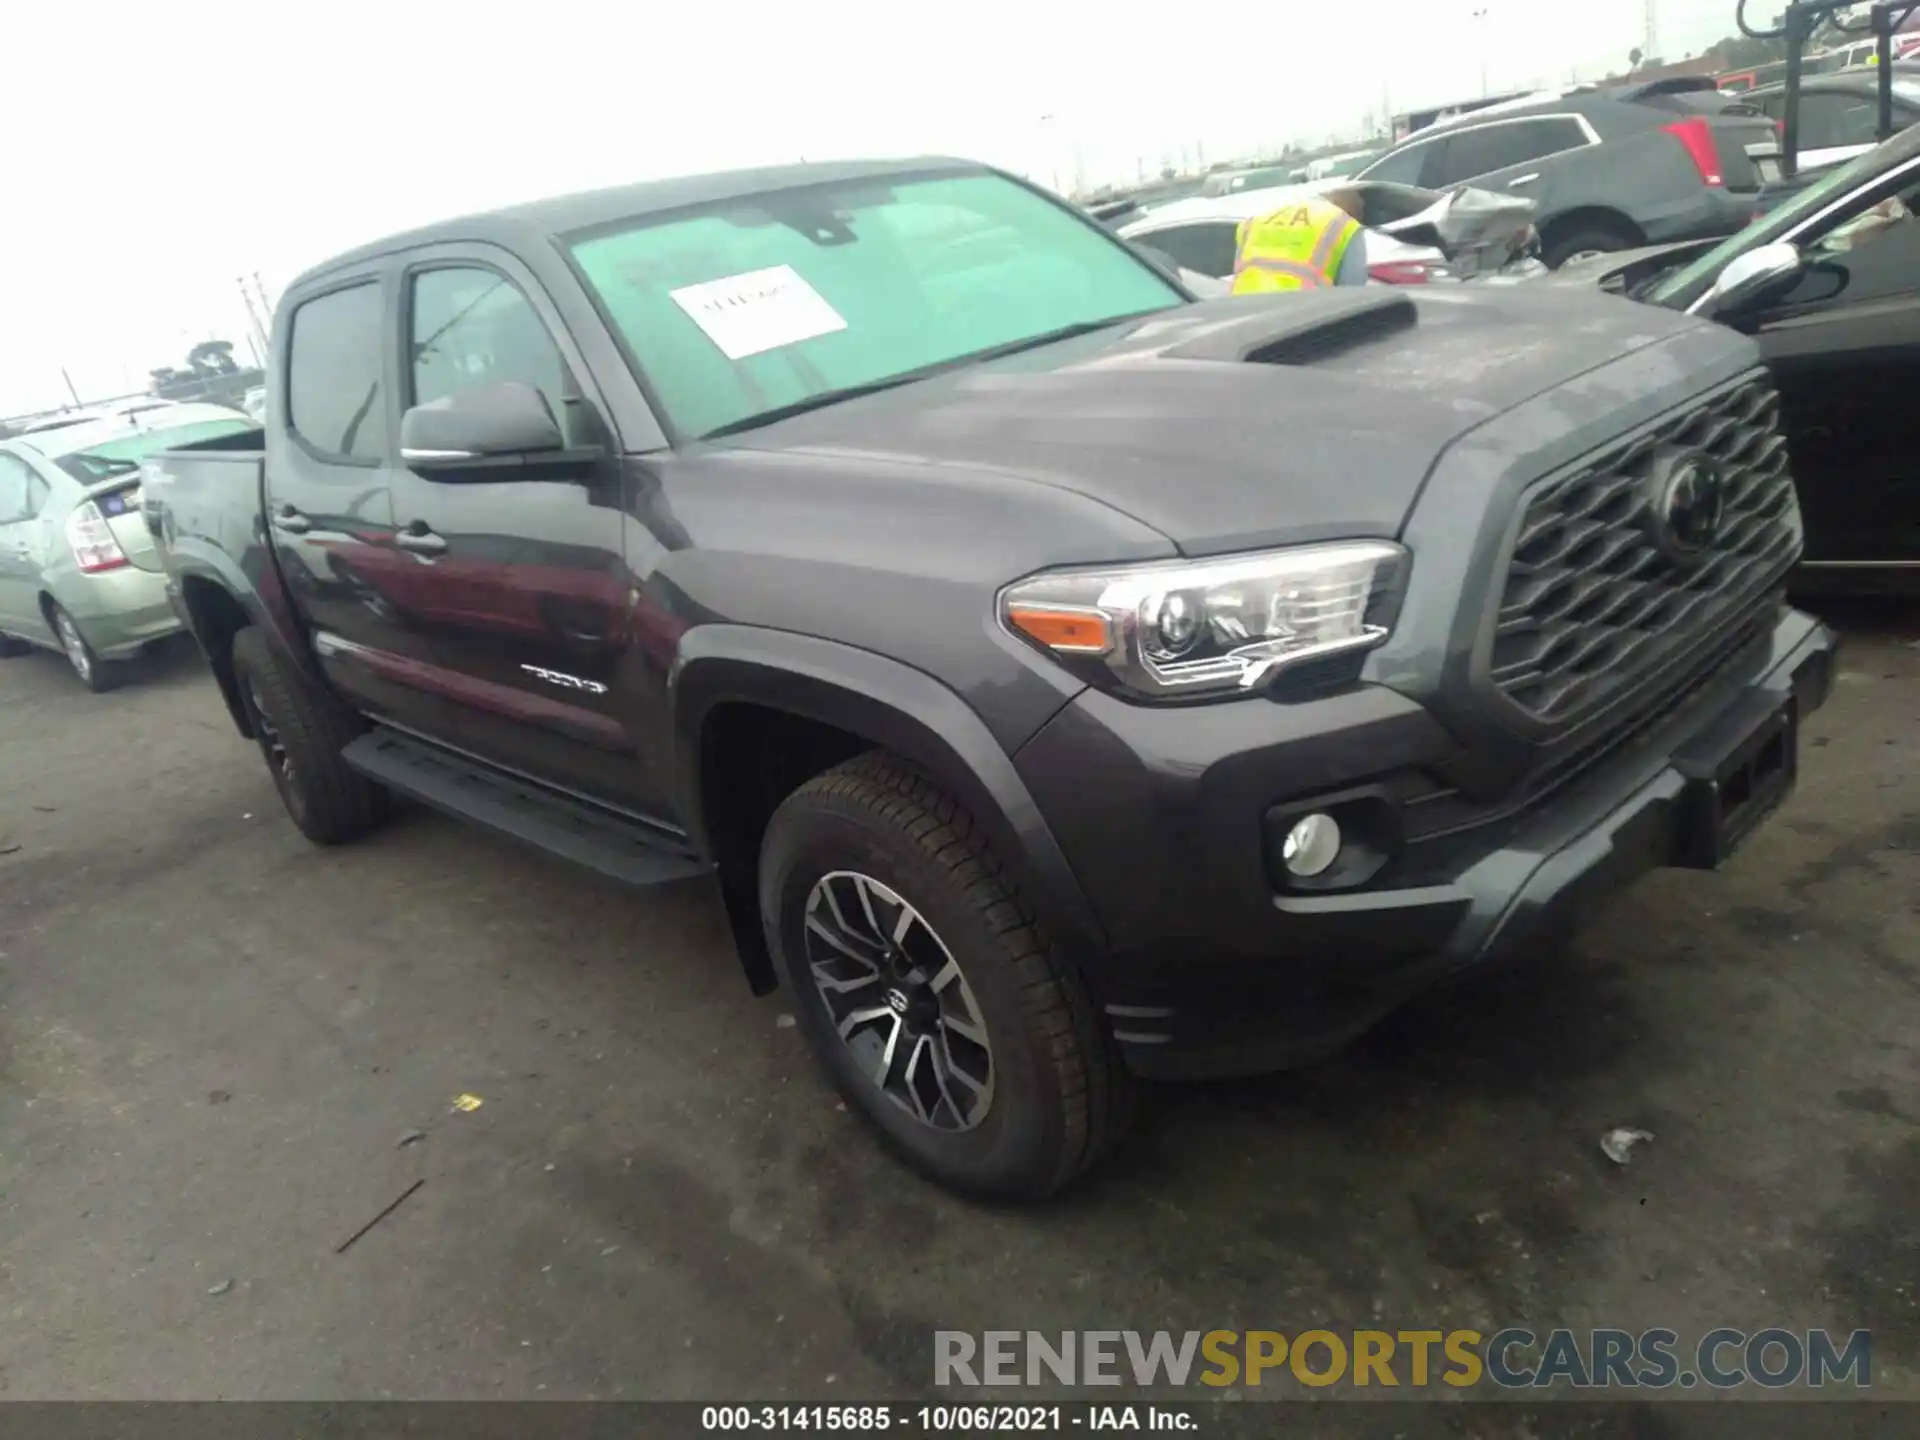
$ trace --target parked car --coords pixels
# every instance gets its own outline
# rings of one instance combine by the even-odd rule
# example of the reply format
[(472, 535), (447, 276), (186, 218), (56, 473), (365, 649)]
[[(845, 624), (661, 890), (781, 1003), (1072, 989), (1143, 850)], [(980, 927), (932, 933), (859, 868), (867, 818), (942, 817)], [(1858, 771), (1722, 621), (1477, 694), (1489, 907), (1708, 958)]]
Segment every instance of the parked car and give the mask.
[(1267, 166), (1213, 172), (1207, 175), (1198, 192), (1199, 197), (1214, 198), (1236, 194), (1244, 191), (1266, 189), (1289, 183), (1296, 167), (1286, 166)]
[(1179, 202), (1125, 221), (1117, 230), (1128, 241), (1152, 249), (1187, 270), (1218, 279), (1231, 279), (1237, 254), (1237, 231), (1242, 221), (1277, 210), (1306, 197), (1340, 191), (1365, 225), (1369, 278), (1384, 284), (1421, 284), (1487, 274), (1526, 259), (1537, 245), (1529, 204), (1514, 197), (1471, 190), (1477, 218), (1440, 235), (1428, 218), (1450, 198), (1442, 193), (1403, 186), (1336, 180), (1307, 186), (1274, 188)]
[(1779, 602), (1800, 524), (1754, 347), (1727, 329), (1563, 287), (1363, 289), (1197, 302), (1082, 212), (1006, 174), (961, 161), (919, 160), (803, 166), (651, 183), (470, 217), (356, 249), (295, 280), (274, 316), (264, 449), (182, 448), (149, 461), (144, 507), (166, 570), (241, 733), (253, 738), (297, 827), (322, 844), (355, 839), (400, 791), (638, 886), (714, 875), (753, 988), (786, 986), (801, 1029), (852, 1107), (925, 1173), (969, 1192), (1029, 1198), (1062, 1186), (1117, 1141), (1132, 1077), (1243, 1074), (1321, 1055), (1442, 975), (1547, 946), (1562, 925), (1651, 866), (1715, 866), (1791, 788), (1798, 721), (1827, 695), (1833, 637)]
[[(1878, 142), (1878, 69), (1869, 68), (1807, 78), (1802, 80), (1795, 165), (1803, 173), (1820, 171), (1872, 149)], [(1900, 132), (1920, 120), (1920, 75), (1896, 74), (1891, 82), (1894, 133)], [(1774, 120), (1784, 124), (1786, 87), (1781, 84), (1755, 88), (1742, 98)]]
[(1343, 153), (1314, 160), (1306, 168), (1304, 179), (1309, 182), (1353, 176), (1377, 159), (1382, 151), (1376, 148)]
[(84, 426), (91, 426), (155, 414), (175, 407), (179, 402), (157, 397), (138, 397), (105, 405), (53, 412), (13, 426), (15, 435), (41, 434), (49, 431)]
[(1543, 261), (1553, 269), (1576, 257), (1689, 238), (1730, 234), (1748, 222), (1761, 179), (1745, 147), (1775, 140), (1772, 122), (1755, 110), (1719, 93), (1705, 76), (1605, 88), (1587, 87), (1497, 105), (1421, 130), (1358, 173), (1358, 178), (1439, 189), (1464, 183), (1526, 195), (1536, 202)]
[(1830, 587), (1920, 590), (1920, 409), (1910, 401), (1920, 358), (1920, 127), (1916, 127), (1818, 179), (1747, 231), (1698, 252), (1612, 258), (1561, 279), (1590, 281), (1652, 304), (1713, 318), (1756, 339), (1780, 392), (1783, 426), (1807, 530), (1800, 584)]
[(17, 656), (37, 646), (64, 652), (78, 678), (94, 692), (109, 690), (124, 677), (123, 661), (182, 626), (169, 602), (152, 538), (140, 520), (140, 463), (147, 455), (174, 445), (250, 432), (256, 427), (222, 406), (163, 403), (132, 408), (115, 418), (45, 428), (0, 442), (0, 655)]

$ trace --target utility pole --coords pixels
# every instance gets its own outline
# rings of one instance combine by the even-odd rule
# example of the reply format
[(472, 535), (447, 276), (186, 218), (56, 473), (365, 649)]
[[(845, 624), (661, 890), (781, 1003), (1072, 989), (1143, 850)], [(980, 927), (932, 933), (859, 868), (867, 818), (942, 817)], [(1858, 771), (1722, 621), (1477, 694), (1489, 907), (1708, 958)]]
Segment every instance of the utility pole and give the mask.
[(258, 312), (254, 293), (249, 289), (246, 277), (237, 277), (237, 283), (249, 323), (249, 342), (257, 355), (265, 355), (267, 348), (266, 329)]
[(1489, 6), (1481, 5), (1470, 12), (1471, 18), (1475, 23), (1475, 31), (1477, 38), (1476, 47), (1480, 55), (1481, 98), (1488, 98), (1490, 94), (1486, 56), (1486, 23), (1489, 13)]
[(1642, 51), (1644, 64), (1650, 65), (1658, 63), (1660, 58), (1658, 31), (1658, 0), (1645, 0), (1644, 7)]

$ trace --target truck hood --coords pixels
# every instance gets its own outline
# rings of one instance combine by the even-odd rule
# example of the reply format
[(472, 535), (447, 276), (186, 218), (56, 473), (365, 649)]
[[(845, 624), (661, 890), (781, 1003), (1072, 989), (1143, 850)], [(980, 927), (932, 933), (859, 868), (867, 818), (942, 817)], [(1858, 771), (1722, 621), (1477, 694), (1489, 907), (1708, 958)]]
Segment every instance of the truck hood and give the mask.
[[(1362, 289), (1208, 300), (1114, 328), (813, 411), (734, 436), (728, 447), (973, 470), (1073, 491), (1150, 526), (1190, 556), (1331, 538), (1390, 537), (1398, 534), (1436, 461), (1453, 442), (1488, 419), (1576, 376), (1701, 324), (1656, 307), (1632, 305), (1577, 287), (1528, 285), (1503, 288)], [(1598, 416), (1569, 414), (1569, 428)]]

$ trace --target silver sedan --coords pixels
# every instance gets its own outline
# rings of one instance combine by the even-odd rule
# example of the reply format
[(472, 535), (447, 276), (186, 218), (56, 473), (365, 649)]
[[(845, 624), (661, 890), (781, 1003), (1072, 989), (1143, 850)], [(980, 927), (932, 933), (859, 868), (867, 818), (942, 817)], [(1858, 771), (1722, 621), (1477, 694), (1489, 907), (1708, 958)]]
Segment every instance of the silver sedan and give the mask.
[(159, 450), (255, 431), (254, 423), (229, 408), (211, 405), (169, 405), (160, 410), (44, 429), (0, 443), (0, 656), (21, 654), (34, 645), (65, 654), (79, 679), (95, 692), (111, 689), (125, 674), (125, 663), (150, 643), (182, 628), (166, 597), (163, 573), (140, 512), (140, 464)]

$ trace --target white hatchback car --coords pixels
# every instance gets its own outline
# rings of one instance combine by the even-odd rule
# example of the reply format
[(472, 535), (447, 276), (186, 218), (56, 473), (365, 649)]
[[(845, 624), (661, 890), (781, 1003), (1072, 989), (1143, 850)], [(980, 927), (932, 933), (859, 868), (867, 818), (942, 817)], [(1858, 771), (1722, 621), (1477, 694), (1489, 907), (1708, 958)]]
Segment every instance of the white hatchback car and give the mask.
[[(1403, 285), (1453, 281), (1488, 274), (1523, 262), (1537, 243), (1530, 224), (1531, 202), (1468, 188), (1443, 193), (1407, 186), (1336, 178), (1314, 183), (1191, 198), (1154, 209), (1117, 227), (1122, 238), (1158, 252), (1185, 270), (1225, 280), (1233, 275), (1239, 223), (1310, 197), (1341, 189), (1355, 196), (1365, 228), (1368, 276), (1372, 283)], [(1455, 213), (1440, 223), (1459, 235), (1443, 247), (1433, 219), (1445, 208)]]

